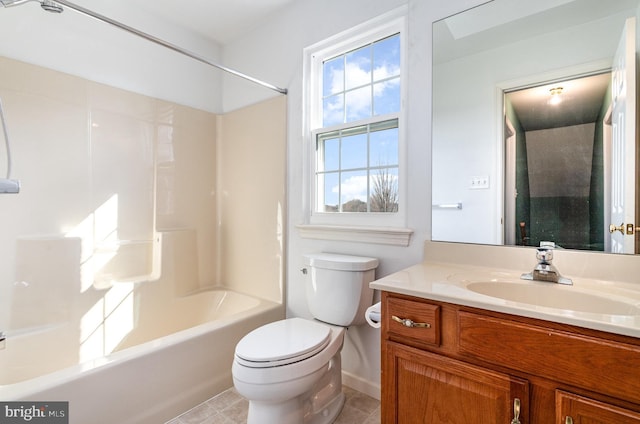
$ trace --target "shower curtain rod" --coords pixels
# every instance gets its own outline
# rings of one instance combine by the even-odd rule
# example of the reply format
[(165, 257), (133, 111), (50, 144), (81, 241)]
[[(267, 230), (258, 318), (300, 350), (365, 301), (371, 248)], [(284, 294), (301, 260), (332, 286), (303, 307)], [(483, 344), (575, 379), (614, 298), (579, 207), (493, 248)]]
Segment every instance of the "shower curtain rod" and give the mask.
[(211, 61), (199, 55), (184, 49), (178, 46), (141, 31), (100, 14), (65, 0), (54, 0), (54, 2), (74, 10), (85, 15), (111, 25), (169, 49), (182, 54), (203, 63), (219, 69), (223, 71), (247, 80), (282, 94), (287, 94), (287, 89), (278, 87), (247, 75), (227, 67)]

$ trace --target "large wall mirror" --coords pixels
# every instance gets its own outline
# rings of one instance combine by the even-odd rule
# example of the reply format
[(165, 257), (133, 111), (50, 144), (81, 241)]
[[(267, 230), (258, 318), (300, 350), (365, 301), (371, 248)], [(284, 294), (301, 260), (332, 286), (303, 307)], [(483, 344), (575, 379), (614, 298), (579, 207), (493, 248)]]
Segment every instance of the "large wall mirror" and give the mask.
[(636, 65), (639, 41), (636, 21), (639, 15), (640, 0), (494, 0), (433, 24), (433, 136), (432, 239), (437, 241), (536, 246), (542, 241), (554, 242), (559, 248), (587, 250), (615, 253), (635, 253), (640, 251), (638, 244), (637, 158)]

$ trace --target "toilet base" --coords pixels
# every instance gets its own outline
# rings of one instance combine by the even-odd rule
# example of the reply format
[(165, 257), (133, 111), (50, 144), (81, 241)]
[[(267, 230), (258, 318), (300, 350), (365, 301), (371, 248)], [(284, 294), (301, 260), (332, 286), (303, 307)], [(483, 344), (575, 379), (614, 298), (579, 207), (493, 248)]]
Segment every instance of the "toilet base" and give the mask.
[(279, 402), (276, 406), (272, 403), (268, 402), (250, 401), (247, 420), (247, 424), (265, 424), (274, 423), (291, 424), (302, 423), (304, 419), (303, 414), (303, 410), (300, 404), (300, 398), (294, 398), (285, 402)]
[(305, 424), (322, 424), (333, 423), (341, 412), (345, 402), (345, 395), (341, 392), (339, 396), (335, 399), (330, 402), (324, 409), (313, 416), (309, 417)]
[(305, 417), (305, 409), (300, 403), (300, 398), (295, 398), (285, 402), (278, 403), (275, 409), (273, 404), (253, 401), (249, 403), (249, 410), (247, 424), (265, 424), (269, 423), (286, 424), (329, 424), (334, 422), (342, 410), (345, 402), (345, 395), (341, 392), (336, 398), (331, 401), (320, 410), (312, 414), (308, 413)]
[(318, 370), (323, 374), (306, 393), (288, 400), (280, 402), (249, 400), (249, 408), (247, 424), (328, 424), (333, 423), (343, 408), (345, 401), (345, 396), (342, 390), (341, 357), (339, 351), (329, 362), (325, 369)]

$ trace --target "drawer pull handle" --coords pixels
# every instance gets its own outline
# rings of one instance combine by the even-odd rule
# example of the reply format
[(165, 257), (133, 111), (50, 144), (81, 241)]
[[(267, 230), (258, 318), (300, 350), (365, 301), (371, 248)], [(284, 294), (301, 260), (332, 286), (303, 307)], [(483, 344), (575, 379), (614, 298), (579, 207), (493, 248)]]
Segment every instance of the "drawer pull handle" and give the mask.
[(397, 322), (398, 322), (407, 327), (414, 328), (430, 328), (432, 324), (426, 323), (419, 323), (415, 322), (410, 319), (406, 318), (400, 318), (394, 315), (393, 314), (392, 319)]
[(573, 424), (573, 420), (571, 416), (567, 416), (565, 420), (565, 424)]
[(512, 421), (511, 420), (511, 424), (521, 424), (520, 419), (519, 421), (521, 406), (521, 402), (519, 398), (515, 398), (514, 401), (514, 417)]

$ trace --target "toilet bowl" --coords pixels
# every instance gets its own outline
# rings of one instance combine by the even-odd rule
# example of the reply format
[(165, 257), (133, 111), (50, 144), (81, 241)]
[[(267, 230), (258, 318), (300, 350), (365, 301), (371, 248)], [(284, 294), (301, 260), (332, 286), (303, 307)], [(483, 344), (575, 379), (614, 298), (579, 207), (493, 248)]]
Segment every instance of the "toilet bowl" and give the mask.
[[(372, 304), (373, 292), (367, 285), (374, 277), (374, 271), (378, 264), (377, 259), (322, 253), (305, 256), (305, 265), (311, 266), (311, 273), (306, 272), (307, 298), (312, 313), (316, 319), (292, 318), (274, 322), (258, 328), (244, 336), (237, 345), (232, 368), (233, 381), (237, 392), (249, 401), (247, 424), (331, 424), (341, 411), (345, 397), (342, 391), (341, 351), (347, 326), (362, 323), (365, 309)], [(340, 305), (340, 310), (335, 309), (336, 303)]]
[[(299, 424), (304, 422), (331, 423), (339, 413), (344, 402), (341, 385), (341, 375), (340, 352), (343, 345), (345, 328), (299, 318), (292, 318), (272, 323), (255, 330), (243, 338), (236, 348), (236, 353), (232, 369), (234, 385), (238, 393), (250, 400), (248, 424), (265, 423)], [(314, 386), (322, 386), (322, 393), (317, 393), (314, 398), (301, 396), (306, 393), (314, 392)], [(326, 421), (311, 421), (312, 416), (318, 416)], [(257, 356), (255, 352), (265, 352)]]

